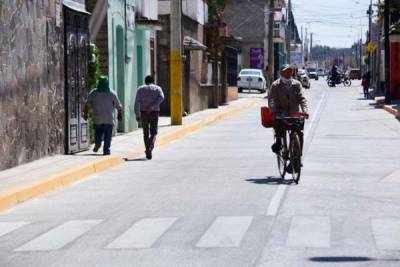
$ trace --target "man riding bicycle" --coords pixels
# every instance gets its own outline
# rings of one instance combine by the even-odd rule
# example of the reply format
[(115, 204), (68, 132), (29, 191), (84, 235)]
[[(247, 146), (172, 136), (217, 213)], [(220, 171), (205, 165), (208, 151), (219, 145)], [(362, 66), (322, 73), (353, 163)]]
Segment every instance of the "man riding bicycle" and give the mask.
[[(276, 80), (271, 86), (268, 98), (268, 102), (269, 108), (275, 117), (290, 117), (293, 113), (300, 112), (300, 106), (304, 116), (308, 120), (308, 102), (304, 95), (304, 91), (300, 82), (296, 80), (292, 79), (293, 67), (285, 63), (280, 69), (280, 79)], [(272, 145), (272, 151), (278, 154), (282, 146), (280, 138), (285, 136), (285, 125), (282, 125), (277, 119), (274, 125), (274, 128), (277, 142)], [(300, 137), (301, 149), (303, 146), (303, 134), (301, 131)]]

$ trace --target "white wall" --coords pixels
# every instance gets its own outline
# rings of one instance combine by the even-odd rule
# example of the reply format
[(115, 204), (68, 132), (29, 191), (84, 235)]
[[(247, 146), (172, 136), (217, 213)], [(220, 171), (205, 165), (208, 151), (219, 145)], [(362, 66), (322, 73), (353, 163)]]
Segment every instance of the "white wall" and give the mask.
[[(182, 10), (183, 14), (191, 18), (199, 23), (199, 24), (204, 25), (208, 20), (208, 7), (204, 2), (203, 0), (182, 0)], [(159, 0), (158, 3), (159, 14), (162, 15), (166, 15), (170, 14), (170, 1), (168, 0)]]
[(140, 16), (145, 17), (152, 20), (157, 20), (158, 18), (158, 1), (156, 0), (136, 0), (137, 7), (137, 11)]

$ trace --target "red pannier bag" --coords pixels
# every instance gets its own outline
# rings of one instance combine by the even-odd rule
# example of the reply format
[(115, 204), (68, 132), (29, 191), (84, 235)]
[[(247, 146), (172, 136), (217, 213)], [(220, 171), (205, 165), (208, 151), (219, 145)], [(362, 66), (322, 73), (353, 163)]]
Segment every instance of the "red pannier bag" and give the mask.
[(261, 107), (261, 118), (263, 127), (268, 128), (274, 127), (273, 126), (274, 118), (272, 113), (268, 107)]

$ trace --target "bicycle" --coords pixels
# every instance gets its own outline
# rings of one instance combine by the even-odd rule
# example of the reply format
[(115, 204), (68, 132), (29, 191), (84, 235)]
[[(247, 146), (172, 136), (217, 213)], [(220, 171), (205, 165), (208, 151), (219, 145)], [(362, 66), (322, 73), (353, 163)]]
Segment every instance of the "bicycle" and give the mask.
[[(276, 123), (282, 123), (285, 128), (285, 133), (283, 137), (281, 137), (281, 146), (277, 154), (277, 160), (280, 176), (284, 179), (287, 172), (292, 173), (292, 179), (297, 185), (299, 182), (301, 173), (302, 161), (302, 145), (300, 141), (300, 137), (304, 128), (304, 123), (305, 119), (302, 113), (297, 113), (289, 117), (279, 117), (275, 118)], [(289, 162), (291, 164), (286, 164)]]

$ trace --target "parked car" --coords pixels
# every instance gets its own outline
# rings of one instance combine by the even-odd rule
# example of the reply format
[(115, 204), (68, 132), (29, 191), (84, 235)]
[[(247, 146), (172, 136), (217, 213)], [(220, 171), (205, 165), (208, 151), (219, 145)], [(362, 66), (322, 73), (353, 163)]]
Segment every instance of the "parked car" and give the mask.
[(348, 69), (350, 70), (346, 71), (346, 76), (347, 76), (352, 80), (356, 79), (360, 80), (361, 78), (361, 73), (360, 69)]
[(320, 76), (325, 77), (325, 70), (321, 68), (320, 67), (317, 71), (317, 75)]
[(303, 87), (309, 89), (310, 87), (310, 81), (308, 76), (307, 71), (306, 71), (303, 69), (299, 69), (297, 74), (297, 78), (301, 83)]
[(239, 74), (237, 80), (238, 91), (242, 93), (244, 89), (252, 90), (256, 90), (262, 93), (266, 93), (266, 80), (263, 74), (262, 70), (256, 69), (242, 69)]
[(310, 79), (313, 79), (318, 80), (318, 78), (317, 69), (315, 68), (307, 68), (308, 75)]

